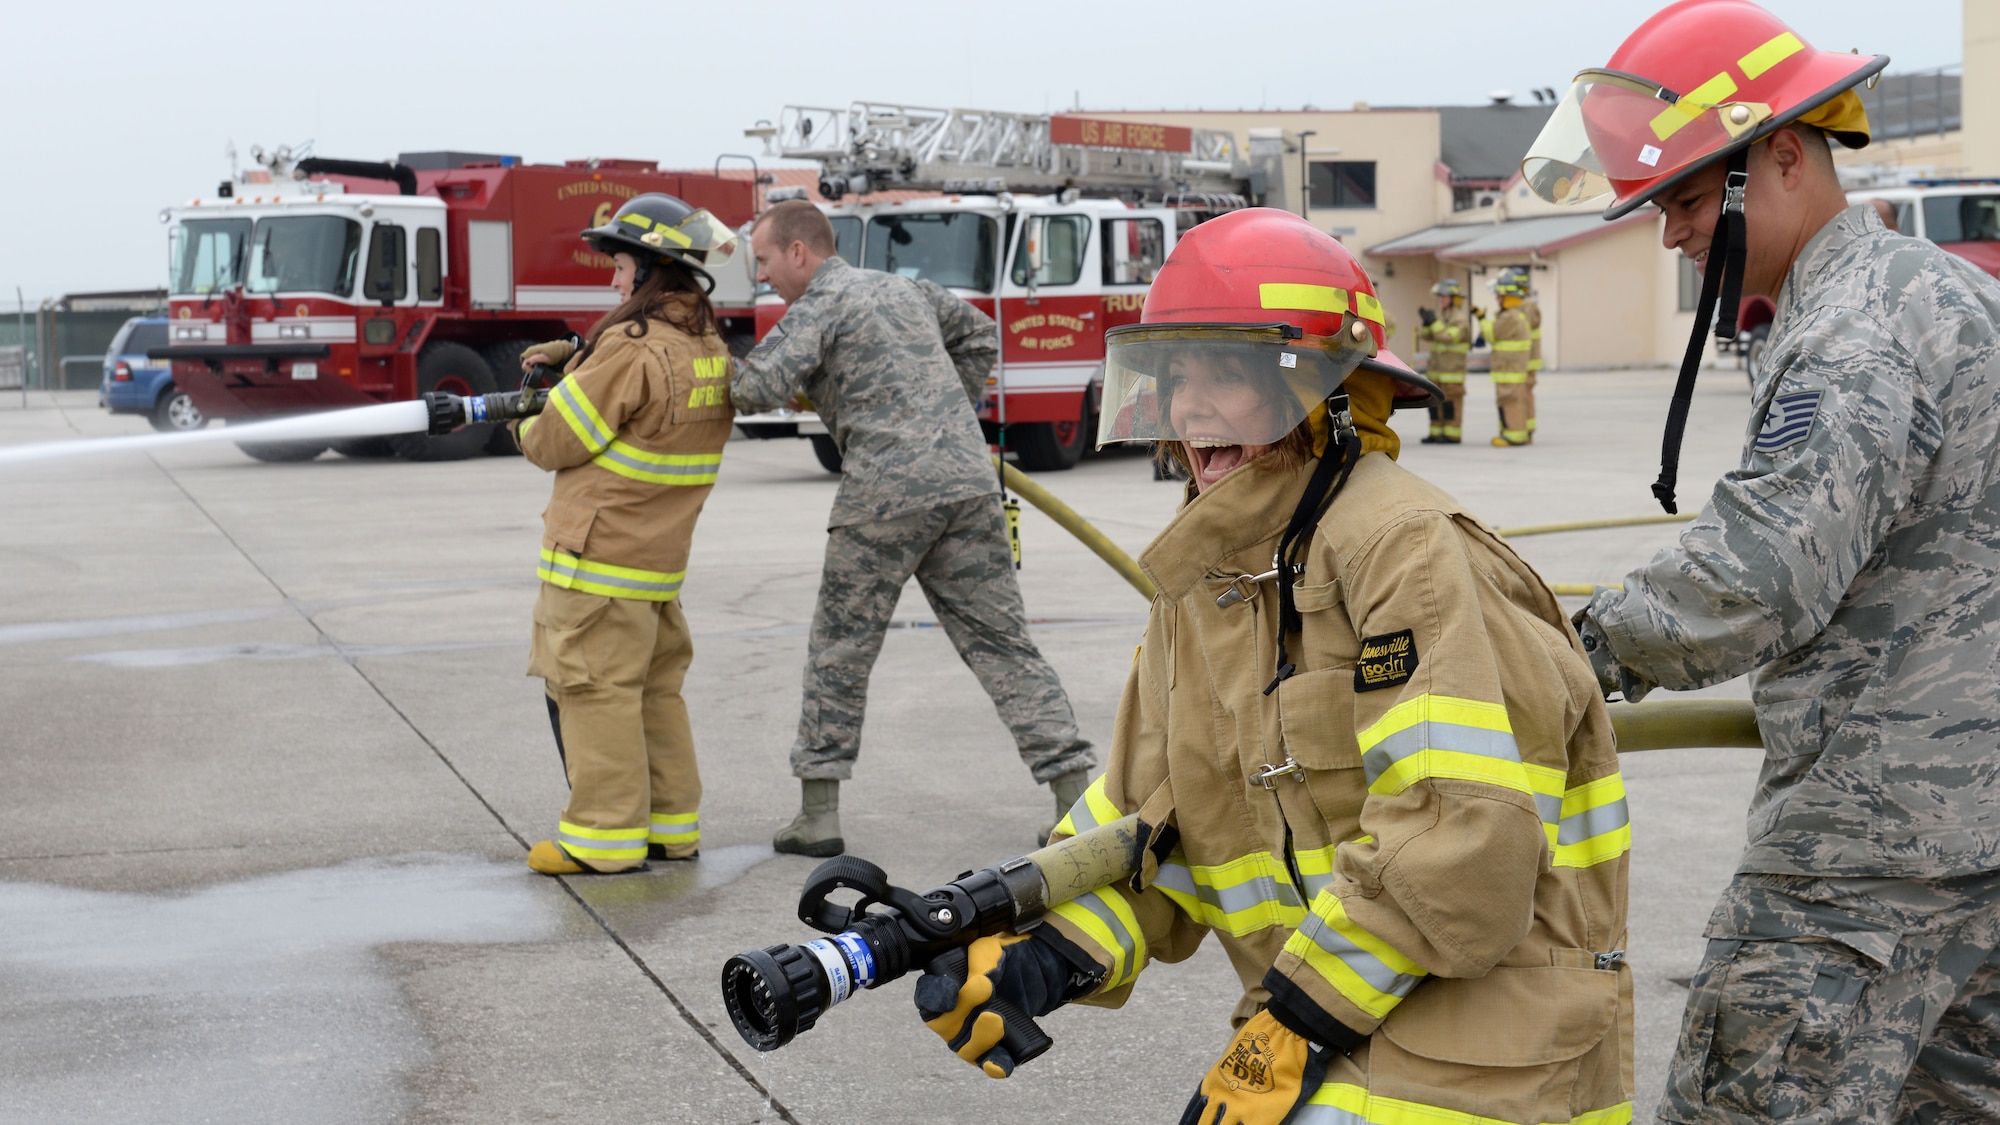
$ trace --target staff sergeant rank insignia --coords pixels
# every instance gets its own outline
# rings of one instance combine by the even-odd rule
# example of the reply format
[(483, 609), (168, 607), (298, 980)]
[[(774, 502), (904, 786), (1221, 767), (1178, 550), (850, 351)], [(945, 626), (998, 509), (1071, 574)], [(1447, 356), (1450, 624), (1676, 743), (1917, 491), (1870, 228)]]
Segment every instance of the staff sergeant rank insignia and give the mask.
[(1354, 691), (1365, 692), (1400, 685), (1410, 680), (1419, 662), (1412, 631), (1407, 629), (1390, 634), (1363, 638), (1356, 664)]

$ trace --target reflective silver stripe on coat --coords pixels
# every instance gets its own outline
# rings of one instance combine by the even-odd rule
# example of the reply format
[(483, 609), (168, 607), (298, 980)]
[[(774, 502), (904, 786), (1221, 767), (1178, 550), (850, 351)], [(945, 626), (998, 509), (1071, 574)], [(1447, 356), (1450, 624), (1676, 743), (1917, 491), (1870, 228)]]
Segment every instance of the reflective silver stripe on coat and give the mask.
[(719, 453), (712, 462), (692, 464), (670, 464), (665, 462), (645, 460), (626, 453), (612, 445), (596, 455), (596, 460), (614, 462), (645, 474), (664, 476), (689, 476), (712, 477), (717, 474), (721, 460)]
[(1629, 824), (1629, 813), (1626, 799), (1621, 799), (1562, 818), (1558, 832), (1558, 844), (1574, 844), (1622, 828)]
[(567, 420), (572, 421), (572, 428), (581, 427), (586, 432), (579, 435), (594, 453), (602, 450), (610, 444), (614, 435), (605, 431), (596, 419), (597, 412), (586, 396), (576, 389), (572, 379), (563, 379), (552, 393), (568, 408), (564, 413)]
[(1093, 892), (1071, 900), (1071, 904), (1086, 909), (1105, 926), (1120, 946), (1129, 977), (1136, 974), (1137, 968), (1134, 963), (1137, 951), (1137, 942), (1124, 923), (1099, 897), (1102, 892)]
[(1154, 885), (1179, 892), (1195, 898), (1204, 905), (1229, 915), (1274, 902), (1285, 907), (1304, 908), (1294, 887), (1267, 875), (1256, 876), (1225, 889), (1197, 883), (1189, 867), (1178, 864), (1161, 864)]
[(637, 591), (668, 593), (675, 593), (682, 586), (683, 580), (656, 582), (610, 574), (589, 568), (587, 564), (579, 566), (574, 556), (557, 555), (553, 558), (543, 558), (543, 568), (558, 576), (571, 579), (581, 578), (593, 584)]
[(1378, 992), (1404, 998), (1424, 978), (1402, 974), (1386, 964), (1372, 953), (1354, 944), (1317, 914), (1308, 914), (1297, 933), (1311, 940), (1323, 950), (1337, 958)]
[(1425, 750), (1437, 750), (1477, 755), (1504, 761), (1521, 762), (1518, 747), (1511, 733), (1433, 720), (1424, 720), (1386, 737), (1363, 756), (1366, 780), (1370, 786), (1403, 759)]

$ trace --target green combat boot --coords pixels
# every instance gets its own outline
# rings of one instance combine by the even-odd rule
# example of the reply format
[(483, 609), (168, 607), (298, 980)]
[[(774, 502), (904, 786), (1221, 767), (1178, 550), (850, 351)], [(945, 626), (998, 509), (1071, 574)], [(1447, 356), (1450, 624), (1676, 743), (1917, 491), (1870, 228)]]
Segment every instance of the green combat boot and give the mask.
[(1079, 769), (1052, 779), (1048, 784), (1054, 795), (1057, 816), (1042, 832), (1036, 843), (1037, 848), (1046, 845), (1049, 837), (1074, 805), (1081, 799), (1090, 782), (1088, 771)]
[(777, 834), (772, 844), (775, 850), (782, 853), (824, 858), (842, 854), (845, 847), (838, 819), (838, 781), (827, 779), (802, 779), (802, 809), (798, 816)]

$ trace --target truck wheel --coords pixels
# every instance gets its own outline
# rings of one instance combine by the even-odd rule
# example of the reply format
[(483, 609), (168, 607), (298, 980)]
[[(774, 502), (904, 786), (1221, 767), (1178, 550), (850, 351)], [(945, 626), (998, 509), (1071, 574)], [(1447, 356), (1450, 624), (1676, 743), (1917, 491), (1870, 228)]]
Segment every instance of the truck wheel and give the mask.
[(1046, 423), (1015, 424), (1007, 427), (1006, 445), (1017, 452), (1019, 468), (1032, 472), (1069, 470), (1079, 462), (1090, 441), (1090, 414), (1087, 395), (1079, 400), (1079, 417), (1073, 421)]
[[(493, 376), (496, 390), (511, 391), (520, 389), (524, 376), (519, 366), (521, 353), (539, 341), (525, 340), (512, 340), (489, 345), (480, 351)], [(487, 453), (497, 456), (519, 456), (520, 449), (506, 426), (495, 425), (485, 448)]]
[[(465, 396), (490, 393), (496, 390), (492, 373), (479, 353), (463, 345), (449, 342), (436, 342), (425, 347), (418, 361), (417, 389), (420, 394), (439, 391)], [(481, 452), (487, 444), (494, 426), (491, 422), (465, 426), (450, 434), (434, 437), (421, 433), (392, 435), (388, 439), (400, 457), (413, 461), (450, 461), (466, 459)]]
[(1758, 381), (1765, 359), (1769, 325), (1761, 325), (1749, 332), (1744, 351), (1746, 375), (1750, 385), (1754, 388)]
[(337, 440), (331, 443), (332, 450), (346, 458), (367, 460), (391, 458), (396, 457), (396, 449), (387, 438), (374, 437)]
[(273, 442), (235, 442), (242, 452), (256, 460), (273, 463), (287, 463), (311, 461), (329, 448), (328, 442), (302, 441), (277, 441)]
[(842, 472), (843, 458), (841, 453), (832, 437), (826, 434), (814, 434), (808, 436), (816, 457), (824, 469), (830, 473), (838, 474)]
[(149, 419), (150, 424), (155, 430), (165, 432), (181, 432), (202, 429), (208, 421), (186, 392), (170, 384), (159, 399)]

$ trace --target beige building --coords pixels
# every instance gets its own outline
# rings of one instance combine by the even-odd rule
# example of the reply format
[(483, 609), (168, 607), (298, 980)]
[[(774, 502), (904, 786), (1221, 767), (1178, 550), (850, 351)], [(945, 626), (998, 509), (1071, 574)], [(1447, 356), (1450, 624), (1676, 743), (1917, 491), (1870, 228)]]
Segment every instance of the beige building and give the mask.
[[(1282, 144), (1281, 174), (1252, 185), (1263, 204), (1298, 211), (1358, 253), (1398, 328), (1392, 346), (1406, 355), (1415, 350), (1412, 332), (1437, 280), (1456, 276), (1477, 306), (1491, 307), (1490, 284), (1504, 266), (1530, 267), (1543, 311), (1545, 366), (1612, 367), (1678, 363), (1690, 338), (1700, 278), (1690, 263), (1661, 244), (1663, 222), (1653, 207), (1609, 223), (1594, 209), (1545, 205), (1520, 182), (1517, 165), (1553, 106), (1498, 103), (1486, 106), (1276, 111), (1084, 111), (1088, 116), (1230, 130), (1247, 153)], [(2000, 0), (1965, 4), (1967, 65), (1917, 74), (1888, 76), (1864, 93), (1876, 139), (1865, 151), (1835, 150), (1849, 186), (1906, 181), (1913, 176), (2000, 175), (2000, 85), (1978, 100), (1979, 82), (2000, 83)]]

